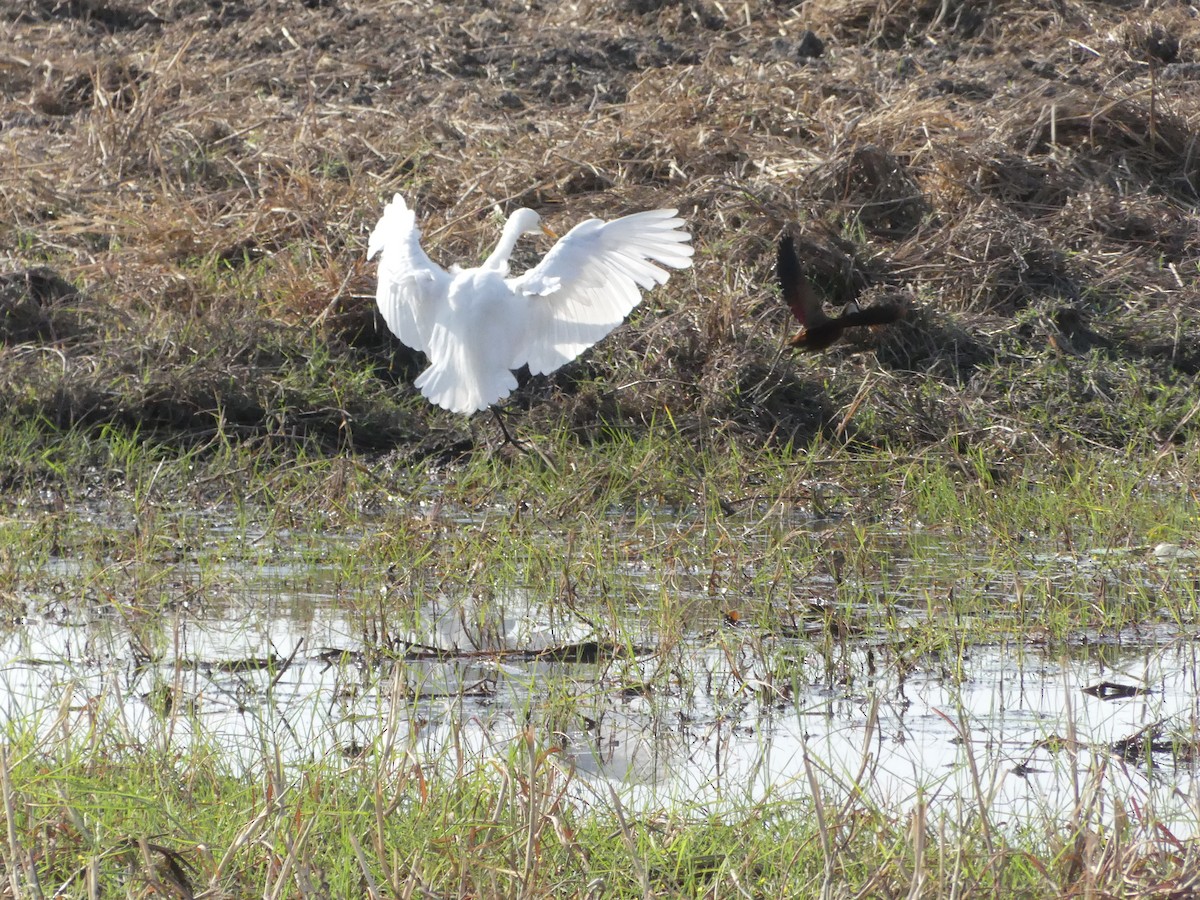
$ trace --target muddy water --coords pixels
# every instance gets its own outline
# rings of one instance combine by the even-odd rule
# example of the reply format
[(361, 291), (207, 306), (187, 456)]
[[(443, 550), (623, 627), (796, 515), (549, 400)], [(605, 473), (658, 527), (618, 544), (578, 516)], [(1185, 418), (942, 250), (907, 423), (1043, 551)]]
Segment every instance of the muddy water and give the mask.
[[(266, 757), (297, 761), (336, 755), (348, 765), (370, 765), (389, 741), (434, 769), (505, 755), (528, 721), (582, 798), (616, 793), (637, 808), (809, 797), (814, 782), (829, 794), (903, 812), (919, 802), (960, 822), (983, 807), (997, 826), (1070, 816), (1085, 802), (1093, 820), (1148, 810), (1179, 839), (1195, 834), (1200, 798), (1190, 759), (1197, 735), (1198, 657), (1190, 632), (1165, 624), (1105, 635), (1080, 633), (1072, 644), (1054, 646), (1014, 642), (903, 655), (871, 633), (831, 641), (820, 625), (774, 635), (747, 624), (705, 622), (672, 647), (659, 646), (647, 625), (644, 641), (610, 647), (575, 614), (512, 590), (477, 610), (469, 599), (430, 602), (403, 628), (383, 635), (367, 615), (346, 610), (338, 573), (286, 556), (270, 563), (232, 564), (221, 579), (234, 586), (218, 605), (193, 588), (187, 562), (174, 564), (165, 596), (178, 595), (149, 621), (111, 596), (66, 602), (97, 577), (69, 560), (51, 559), (41, 577), (62, 590), (33, 591), (0, 636), (0, 715), (5, 725), (33, 723), (48, 736), (68, 728), (87, 741), (100, 721), (107, 746), (185, 746), (198, 739), (220, 746), (234, 769), (254, 770)], [(566, 647), (583, 653), (583, 662), (538, 653)], [(654, 574), (633, 566), (623, 577), (649, 582)], [(1005, 579), (980, 575), (1003, 600)], [(946, 554), (961, 562), (963, 548), (946, 546)], [(1068, 565), (1091, 565), (1091, 555)]]

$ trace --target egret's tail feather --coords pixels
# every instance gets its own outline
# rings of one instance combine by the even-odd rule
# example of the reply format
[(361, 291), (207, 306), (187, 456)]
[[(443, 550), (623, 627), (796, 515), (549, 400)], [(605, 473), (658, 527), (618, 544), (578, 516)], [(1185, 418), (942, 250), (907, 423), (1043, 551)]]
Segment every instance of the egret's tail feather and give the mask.
[(508, 396), (517, 386), (517, 380), (511, 371), (503, 369), (485, 373), (465, 372), (453, 367), (443, 365), (429, 367), (413, 382), (430, 403), (454, 413), (466, 415), (483, 410)]

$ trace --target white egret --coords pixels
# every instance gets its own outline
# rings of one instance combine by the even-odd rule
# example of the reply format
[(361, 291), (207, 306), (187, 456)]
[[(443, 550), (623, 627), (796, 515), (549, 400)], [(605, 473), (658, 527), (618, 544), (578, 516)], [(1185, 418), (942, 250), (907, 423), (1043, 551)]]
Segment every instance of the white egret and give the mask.
[(541, 262), (518, 277), (509, 277), (509, 258), (519, 237), (547, 230), (536, 212), (522, 207), (509, 216), (497, 245), (481, 266), (464, 270), (454, 265), (448, 272), (432, 262), (421, 247), (414, 213), (397, 193), (369, 237), (368, 260), (380, 253), (377, 294), (379, 310), (392, 333), (407, 345), (425, 353), (430, 363), (414, 383), (431, 403), (456, 413), (471, 415), (507, 397), (518, 384), (512, 371), (527, 363), (533, 374), (549, 374), (572, 360), (612, 331), (641, 300), (641, 290), (667, 282), (670, 273), (661, 266), (682, 270), (691, 264), (690, 236), (674, 208), (646, 211), (610, 221), (592, 219), (582, 222), (557, 241)]

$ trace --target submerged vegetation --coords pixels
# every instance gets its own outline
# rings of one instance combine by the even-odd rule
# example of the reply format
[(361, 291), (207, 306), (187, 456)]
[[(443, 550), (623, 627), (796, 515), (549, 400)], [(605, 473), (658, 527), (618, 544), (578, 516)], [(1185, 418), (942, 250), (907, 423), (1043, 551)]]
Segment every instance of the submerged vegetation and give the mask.
[[(0, 603), (6, 696), (0, 718), (0, 896), (636, 896), (1189, 896), (1197, 878), (1195, 659), (1200, 407), (1197, 16), (1190, 4), (809, 2), (375, 3), (262, 4), (25, 2), (0, 14), (0, 145)], [(677, 205), (695, 236), (697, 259), (594, 350), (549, 377), (525, 377), (507, 413), (522, 446), (506, 445), (489, 417), (457, 418), (428, 406), (410, 385), (424, 361), (392, 340), (374, 313), (365, 235), (395, 191), (416, 207), (437, 262), (478, 260), (495, 235), (493, 212), (533, 206), (559, 231), (583, 218)], [(785, 352), (793, 322), (774, 285), (774, 244), (786, 228), (826, 302), (901, 306), (904, 320), (804, 358)], [(889, 768), (906, 742), (944, 765), (899, 779)], [(1005, 689), (975, 708), (973, 691), (994, 681)]]

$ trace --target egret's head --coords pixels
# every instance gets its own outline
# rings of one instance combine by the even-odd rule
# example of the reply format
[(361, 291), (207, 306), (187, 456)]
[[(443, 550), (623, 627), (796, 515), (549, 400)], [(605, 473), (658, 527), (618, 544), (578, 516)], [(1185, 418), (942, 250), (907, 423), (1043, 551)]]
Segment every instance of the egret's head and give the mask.
[(500, 239), (495, 248), (483, 264), (483, 268), (507, 273), (510, 255), (521, 235), (542, 233), (553, 234), (541, 224), (541, 218), (537, 212), (527, 208), (521, 208), (516, 210), (508, 217)]
[(557, 235), (553, 232), (543, 223), (539, 214), (532, 209), (520, 208), (513, 212), (509, 221), (513, 228), (519, 229), (517, 233), (524, 235), (543, 233), (552, 238), (557, 239)]

